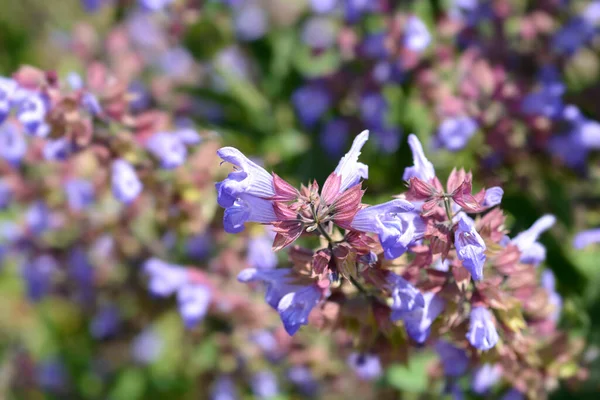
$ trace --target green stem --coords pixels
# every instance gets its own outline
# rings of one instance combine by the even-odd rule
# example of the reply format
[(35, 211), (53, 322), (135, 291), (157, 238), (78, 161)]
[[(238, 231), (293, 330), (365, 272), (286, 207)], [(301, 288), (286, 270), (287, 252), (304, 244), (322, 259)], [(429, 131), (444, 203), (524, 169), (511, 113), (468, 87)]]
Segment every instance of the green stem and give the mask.
[(444, 206), (447, 216), (450, 221), (452, 221), (452, 214), (451, 210), (450, 199), (448, 196), (449, 195), (444, 195)]

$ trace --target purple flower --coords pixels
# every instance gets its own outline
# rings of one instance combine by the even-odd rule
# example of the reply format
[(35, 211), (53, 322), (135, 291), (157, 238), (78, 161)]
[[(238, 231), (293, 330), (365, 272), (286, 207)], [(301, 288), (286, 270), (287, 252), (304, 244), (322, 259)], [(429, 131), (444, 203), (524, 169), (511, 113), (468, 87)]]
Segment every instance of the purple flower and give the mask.
[(151, 294), (160, 297), (166, 297), (171, 295), (187, 284), (188, 280), (188, 274), (186, 269), (176, 265), (170, 264), (156, 258), (151, 258), (145, 262), (143, 267), (144, 271), (149, 277), (149, 290)]
[(384, 250), (384, 256), (388, 259), (393, 259), (397, 258), (406, 252), (410, 246), (414, 245), (416, 241), (423, 237), (426, 226), (418, 213), (412, 212), (415, 208), (413, 204), (405, 200), (396, 199), (382, 204), (365, 208), (357, 212), (351, 224), (352, 228), (358, 231), (377, 233), (381, 244)]
[(282, 297), (278, 304), (277, 308), (287, 333), (292, 336), (297, 332), (302, 325), (308, 325), (308, 317), (313, 308), (318, 304), (322, 296), (322, 291), (315, 285), (310, 285), (301, 288), (296, 291), (288, 293)]
[(356, 23), (365, 13), (377, 11), (378, 7), (378, 3), (371, 0), (342, 0), (344, 5), (345, 14), (345, 18), (347, 22), (352, 23)]
[(317, 49), (321, 50), (330, 48), (336, 43), (337, 33), (337, 27), (332, 19), (320, 16), (316, 16), (308, 19), (304, 24), (301, 34), (302, 41), (307, 45), (313, 49)]
[(43, 150), (44, 158), (49, 161), (63, 161), (67, 159), (71, 152), (73, 148), (69, 139), (65, 137), (60, 139), (52, 140), (47, 140), (47, 141)]
[(108, 1), (106, 0), (81, 0), (81, 2), (86, 12), (92, 13), (97, 11)]
[(94, 317), (90, 325), (90, 335), (96, 339), (105, 339), (115, 334), (118, 329), (120, 322), (120, 318), (118, 310), (115, 306), (108, 306), (101, 309)]
[(479, 280), (483, 279), (483, 268), (486, 258), (485, 252), (486, 246), (483, 240), (475, 228), (474, 223), (471, 218), (461, 213), (455, 233), (455, 246), (458, 258), (462, 261), (463, 265), (471, 274), (474, 280)]
[(332, 156), (337, 156), (341, 154), (347, 143), (349, 134), (349, 125), (347, 121), (343, 119), (338, 118), (328, 121), (325, 125), (320, 134), (320, 142), (326, 153)]
[(600, 242), (600, 228), (583, 231), (576, 234), (573, 240), (573, 246), (577, 249), (581, 249), (591, 244), (598, 243)]
[(537, 241), (540, 235), (554, 225), (556, 218), (552, 215), (545, 215), (540, 218), (528, 229), (518, 234), (511, 242), (518, 247), (521, 253), (520, 261), (524, 263), (537, 265), (546, 259), (546, 248)]
[(257, 222), (267, 224), (277, 220), (271, 201), (256, 197), (244, 195), (243, 198), (238, 198), (233, 204), (225, 210), (223, 221), (225, 231), (229, 233), (238, 233), (244, 230), (244, 224), (247, 222)]
[(164, 345), (163, 339), (158, 334), (152, 326), (147, 328), (141, 333), (137, 335), (133, 341), (131, 351), (132, 356), (135, 361), (141, 364), (146, 365), (150, 364), (157, 360), (162, 352)]
[(73, 247), (68, 254), (68, 265), (69, 277), (75, 280), (79, 287), (81, 288), (85, 295), (91, 294), (93, 289), (94, 279), (94, 269), (88, 258), (88, 257), (84, 249), (80, 247)]
[(540, 89), (529, 94), (524, 98), (521, 106), (524, 113), (530, 115), (541, 115), (553, 119), (560, 117), (564, 109), (564, 104), (562, 98), (565, 91), (565, 86), (561, 79), (559, 73), (553, 65), (543, 66), (538, 75), (538, 79), (540, 82)]
[(37, 366), (36, 374), (36, 378), (40, 387), (47, 391), (55, 393), (63, 391), (66, 387), (68, 380), (68, 374), (62, 362), (58, 359), (53, 358), (44, 361)]
[(313, 397), (317, 395), (319, 388), (318, 382), (313, 375), (310, 369), (304, 366), (292, 366), (287, 373), (288, 378), (290, 382), (294, 384), (301, 393), (309, 397)]
[(448, 377), (458, 377), (464, 374), (467, 370), (469, 363), (469, 359), (465, 351), (443, 340), (439, 340), (435, 345), (436, 351), (440, 357), (444, 372), (444, 375)]
[(313, 11), (317, 13), (321, 13), (323, 14), (331, 12), (335, 7), (337, 2), (337, 0), (310, 0), (310, 4)]
[(476, 393), (482, 395), (488, 392), (500, 379), (502, 375), (501, 373), (500, 366), (496, 364), (484, 364), (480, 367), (479, 367), (474, 371), (471, 383), (472, 390)]
[(549, 144), (549, 150), (566, 164), (573, 168), (585, 168), (587, 155), (590, 150), (600, 149), (600, 123), (588, 119), (584, 117), (576, 106), (570, 105), (565, 107), (562, 116), (562, 121), (563, 128), (561, 134), (553, 137)]
[(337, 175), (341, 177), (340, 192), (341, 193), (354, 186), (364, 179), (368, 179), (368, 166), (358, 161), (362, 148), (368, 139), (369, 137), (369, 131), (365, 130), (355, 137), (350, 150), (340, 160), (334, 172)]
[(589, 41), (593, 36), (595, 32), (594, 26), (585, 19), (579, 16), (573, 18), (558, 31), (553, 37), (552, 44), (554, 51), (562, 55), (572, 55)]
[(253, 1), (248, 1), (236, 8), (234, 14), (234, 23), (236, 34), (242, 40), (247, 41), (251, 41), (259, 39), (264, 36), (268, 29), (268, 18), (264, 8), (259, 4)]
[(269, 356), (275, 356), (277, 352), (278, 348), (278, 342), (273, 333), (267, 330), (258, 330), (260, 331), (253, 332), (250, 336), (250, 341), (255, 344), (260, 348), (262, 352)]
[(404, 33), (404, 46), (411, 50), (419, 53), (425, 50), (429, 45), (431, 41), (431, 36), (426, 26), (422, 20), (415, 16), (411, 16), (406, 23)]
[(65, 189), (69, 206), (73, 211), (82, 211), (94, 202), (94, 187), (92, 183), (86, 180), (80, 179), (70, 179), (65, 185)]
[(182, 127), (172, 132), (180, 141), (186, 145), (195, 145), (199, 144), (202, 140), (200, 136), (195, 130), (190, 127)]
[(388, 104), (382, 93), (373, 92), (362, 95), (360, 101), (360, 111), (362, 120), (371, 128), (382, 128), (385, 124), (385, 116), (388, 110)]
[(277, 310), (278, 305), (283, 296), (289, 293), (293, 292), (302, 288), (302, 286), (292, 284), (294, 278), (290, 274), (290, 269), (273, 269), (269, 270), (252, 268), (248, 268), (241, 271), (237, 277), (238, 281), (245, 283), (252, 282), (263, 282), (266, 286), (265, 301), (273, 308)]
[(468, 142), (476, 132), (478, 128), (477, 122), (468, 116), (460, 116), (458, 117), (448, 118), (443, 121), (439, 127), (437, 133), (437, 139), (443, 147), (451, 151), (457, 151), (462, 149), (466, 146)]
[(185, 325), (188, 329), (193, 327), (204, 318), (206, 314), (211, 301), (211, 292), (209, 288), (203, 285), (190, 283), (187, 283), (178, 289), (177, 295), (179, 311), (181, 315)]
[(0, 179), (0, 210), (2, 210), (6, 208), (10, 203), (12, 199), (12, 190), (7, 181), (7, 179), (1, 178)]
[(379, 59), (383, 59), (388, 57), (389, 53), (388, 49), (386, 46), (386, 41), (388, 34), (386, 31), (366, 35), (364, 39), (361, 47), (365, 55), (370, 58)]
[(38, 200), (33, 203), (28, 209), (25, 215), (26, 223), (29, 231), (34, 235), (41, 235), (49, 228), (50, 222), (50, 211), (48, 207), (44, 201)]
[(140, 6), (142, 8), (149, 11), (160, 11), (167, 7), (167, 6), (173, 2), (173, 0), (138, 0), (138, 3)]
[(18, 87), (17, 83), (14, 80), (3, 77), (0, 76), (0, 125), (7, 118), (11, 110), (13, 103), (13, 97)]
[(348, 357), (347, 362), (348, 366), (353, 370), (359, 379), (366, 381), (371, 381), (379, 378), (382, 374), (382, 367), (378, 356), (366, 353), (351, 353)]
[(121, 158), (113, 162), (111, 170), (112, 174), (111, 183), (113, 195), (120, 201), (126, 204), (130, 203), (138, 197), (144, 187), (136, 174), (135, 170), (131, 164)]
[(374, 128), (373, 132), (376, 138), (376, 143), (380, 151), (390, 154), (395, 152), (399, 148), (402, 137), (403, 137), (401, 129), (394, 127), (390, 127), (385, 125), (379, 128)]
[(153, 154), (156, 158), (160, 160), (161, 167), (167, 169), (173, 169), (178, 167), (185, 162), (187, 155), (187, 150), (184, 143), (180, 139), (178, 136), (167, 132), (157, 132), (148, 141), (146, 145), (149, 152)]
[(17, 118), (23, 125), (26, 132), (33, 136), (44, 137), (49, 133), (49, 127), (45, 122), (46, 115), (49, 110), (46, 100), (42, 95), (35, 93), (29, 93), (19, 102), (17, 112)]
[(431, 292), (423, 294), (424, 304), (422, 308), (417, 307), (412, 310), (407, 312), (397, 311), (393, 311), (391, 315), (392, 322), (402, 318), (408, 335), (418, 343), (423, 343), (428, 337), (430, 333), (430, 328), (433, 322), (443, 310), (445, 306), (443, 299)]
[(425, 301), (423, 295), (419, 292), (420, 291), (402, 277), (392, 272), (388, 272), (386, 279), (387, 283), (386, 289), (390, 291), (392, 299), (392, 304), (390, 307), (392, 311), (392, 319), (398, 315), (397, 312), (409, 312), (419, 308), (425, 307)]
[(486, 189), (483, 205), (486, 207), (493, 207), (501, 203), (502, 198), (504, 193), (502, 188), (495, 186), (497, 187), (493, 187)]
[(425, 181), (429, 181), (435, 177), (435, 171), (433, 165), (426, 157), (419, 139), (414, 134), (410, 134), (408, 138), (408, 142), (413, 154), (413, 162), (414, 166), (406, 168), (403, 175), (403, 180), (408, 181), (410, 178), (415, 177)]
[(49, 255), (44, 255), (36, 257), (32, 260), (26, 261), (22, 269), (22, 275), (26, 284), (28, 298), (34, 302), (38, 302), (48, 294), (51, 288), (52, 275), (58, 270), (58, 266), (56, 260)]
[(27, 143), (25, 139), (18, 129), (16, 125), (11, 122), (7, 122), (2, 125), (0, 121), (0, 157), (6, 160), (10, 164), (17, 167), (27, 151)]
[(248, 242), (248, 251), (247, 258), (248, 264), (252, 267), (260, 269), (271, 269), (276, 267), (278, 262), (277, 257), (272, 248), (272, 239), (267, 233), (259, 236), (250, 238)]
[(162, 54), (161, 55), (158, 61), (159, 66), (166, 76), (172, 79), (184, 79), (189, 76), (189, 74), (193, 72), (194, 64), (193, 56), (189, 52), (189, 51), (182, 47), (177, 47), (169, 49)]
[(301, 123), (307, 127), (312, 127), (325, 113), (329, 109), (331, 100), (329, 94), (324, 86), (318, 83), (312, 83), (298, 88), (292, 95), (291, 100), (297, 115), (300, 119)]
[(238, 394), (237, 389), (234, 382), (229, 376), (225, 375), (220, 375), (214, 382), (211, 388), (210, 400), (238, 400)]
[(487, 308), (480, 306), (476, 307), (473, 307), (470, 314), (470, 322), (469, 329), (466, 336), (471, 345), (480, 350), (487, 351), (495, 346), (499, 339), (493, 319), (492, 314)]
[(548, 301), (552, 307), (552, 311), (550, 315), (550, 321), (556, 322), (559, 320), (562, 309), (563, 301), (561, 295), (556, 291), (555, 284), (555, 276), (551, 270), (546, 269), (542, 273), (540, 279), (542, 287), (547, 291), (548, 295)]
[(523, 393), (513, 388), (506, 392), (501, 398), (501, 400), (525, 400), (525, 397)]
[(279, 393), (277, 378), (272, 372), (267, 370), (263, 370), (253, 375), (250, 383), (252, 390), (253, 394), (259, 399), (268, 399), (277, 396)]
[(196, 260), (202, 260), (208, 257), (211, 251), (212, 245), (212, 240), (210, 235), (206, 233), (203, 233), (187, 238), (185, 245), (185, 252), (187, 256)]

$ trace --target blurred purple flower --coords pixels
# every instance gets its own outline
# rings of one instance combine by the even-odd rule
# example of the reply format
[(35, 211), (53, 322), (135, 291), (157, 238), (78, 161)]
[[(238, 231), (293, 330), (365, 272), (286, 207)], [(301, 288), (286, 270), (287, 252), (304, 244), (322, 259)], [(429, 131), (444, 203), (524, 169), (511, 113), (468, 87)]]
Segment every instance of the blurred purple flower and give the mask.
[(330, 48), (336, 43), (337, 35), (337, 27), (333, 20), (329, 18), (321, 16), (316, 16), (308, 19), (304, 24), (301, 33), (302, 41), (311, 48), (321, 50)]
[(263, 370), (253, 375), (250, 382), (253, 394), (259, 399), (268, 399), (277, 396), (279, 392), (278, 384), (276, 376), (269, 370)]
[(548, 298), (549, 302), (553, 309), (550, 315), (550, 319), (554, 322), (558, 322), (562, 310), (563, 302), (562, 298), (556, 290), (555, 283), (555, 277), (552, 271), (547, 269), (542, 272), (540, 279), (541, 285), (548, 293)]
[(475, 120), (467, 116), (458, 116), (460, 117), (447, 118), (441, 123), (437, 131), (437, 136), (436, 138), (442, 146), (451, 151), (457, 151), (463, 149), (478, 130), (478, 125)]
[(158, 132), (151, 136), (146, 145), (149, 152), (153, 154), (156, 158), (160, 160), (161, 167), (165, 169), (173, 169), (178, 167), (185, 163), (187, 155), (187, 150), (184, 144), (177, 135), (169, 132)]
[(28, 298), (33, 302), (37, 302), (41, 300), (50, 292), (52, 282), (52, 276), (58, 269), (58, 265), (55, 259), (49, 255), (41, 255), (25, 262), (22, 267), (22, 275), (26, 285)]
[(486, 393), (499, 381), (502, 376), (501, 370), (499, 364), (490, 364), (486, 363), (479, 367), (474, 371), (471, 383), (471, 387), (473, 391), (478, 394), (482, 395)]
[(160, 68), (167, 77), (174, 79), (184, 79), (188, 77), (194, 66), (194, 59), (188, 50), (182, 47), (177, 47), (169, 49), (160, 55), (158, 62)]
[(238, 394), (237, 389), (233, 380), (229, 376), (225, 375), (221, 375), (212, 383), (211, 389), (210, 400), (238, 400)]
[(278, 351), (278, 343), (275, 337), (272, 332), (263, 329), (251, 333), (249, 337), (250, 341), (255, 344), (260, 348), (262, 352), (268, 356), (274, 356)]
[(458, 377), (464, 374), (467, 370), (469, 363), (469, 359), (465, 351), (443, 340), (440, 340), (435, 343), (435, 348), (440, 358), (443, 368), (445, 377)]
[(37, 200), (28, 208), (25, 214), (26, 225), (28, 229), (32, 234), (37, 236), (42, 234), (49, 228), (50, 222), (50, 211), (48, 207), (45, 202), (41, 200)]
[(13, 196), (12, 191), (6, 179), (4, 178), (0, 178), (0, 210), (2, 210), (9, 206)]
[(94, 279), (94, 269), (83, 247), (74, 247), (69, 251), (68, 258), (68, 269), (70, 278), (74, 279), (85, 295), (90, 294), (93, 289)]
[(10, 112), (12, 108), (13, 104), (13, 98), (18, 86), (14, 80), (0, 76), (0, 125), (6, 119)]
[(600, 123), (588, 119), (584, 117), (576, 106), (570, 105), (564, 108), (562, 123), (563, 127), (561, 134), (553, 137), (549, 144), (549, 150), (566, 164), (573, 168), (585, 168), (586, 164), (587, 156), (590, 150), (600, 149)]
[(167, 7), (169, 4), (173, 3), (174, 0), (138, 0), (138, 3), (142, 9), (149, 11), (160, 11)]
[(483, 269), (486, 259), (485, 253), (486, 249), (485, 243), (477, 231), (473, 219), (461, 213), (455, 233), (455, 245), (458, 258), (462, 261), (463, 265), (471, 274), (474, 280), (479, 280), (483, 279)]
[(427, 27), (422, 20), (415, 16), (411, 16), (406, 23), (404, 33), (404, 46), (411, 50), (419, 53), (425, 50), (429, 45), (431, 41), (431, 35), (428, 30)]
[(95, 198), (94, 186), (91, 182), (81, 179), (70, 179), (65, 185), (65, 189), (69, 206), (70, 209), (76, 211), (82, 211), (94, 202)]
[(206, 258), (210, 254), (212, 245), (212, 239), (210, 235), (206, 233), (202, 233), (190, 237), (186, 239), (185, 248), (185, 252), (187, 256), (196, 260), (202, 260)]
[(312, 126), (326, 113), (330, 106), (330, 98), (329, 94), (324, 86), (318, 83), (312, 83), (298, 88), (293, 94), (291, 99), (296, 112), (302, 124), (308, 127)]
[(93, 318), (90, 325), (90, 335), (96, 339), (105, 339), (115, 334), (119, 328), (120, 322), (120, 316), (117, 307), (113, 306), (105, 306)]
[(345, 17), (346, 21), (350, 23), (355, 23), (359, 21), (362, 16), (366, 13), (377, 11), (378, 7), (377, 2), (370, 0), (342, 0), (344, 5)]
[(561, 28), (554, 36), (552, 39), (552, 47), (554, 51), (562, 55), (572, 55), (589, 41), (593, 36), (595, 32), (594, 26), (587, 20), (580, 16), (578, 16), (573, 18), (564, 25)]
[(132, 345), (131, 351), (133, 359), (137, 362), (144, 365), (150, 364), (157, 360), (164, 348), (164, 340), (159, 336), (154, 327), (148, 327), (134, 338)]
[(68, 375), (63, 363), (58, 359), (53, 358), (42, 361), (37, 367), (36, 372), (36, 378), (38, 383), (44, 390), (55, 393), (65, 390), (68, 382)]
[(112, 174), (111, 183), (113, 195), (120, 201), (126, 204), (130, 203), (138, 197), (142, 190), (143, 186), (136, 173), (132, 165), (128, 162), (122, 159), (118, 159), (113, 162), (111, 170)]
[(336, 6), (338, 0), (310, 0), (310, 4), (312, 9), (314, 12), (324, 14), (333, 11)]
[(17, 126), (11, 122), (6, 122), (0, 125), (0, 157), (6, 160), (10, 164), (17, 167), (26, 153), (27, 149), (27, 143), (21, 132), (19, 130)]
[(149, 290), (152, 295), (160, 297), (166, 297), (173, 294), (185, 285), (188, 281), (188, 273), (185, 268), (165, 262), (157, 258), (149, 258), (144, 264), (143, 268), (145, 274), (149, 276)]
[(310, 397), (316, 396), (319, 390), (319, 384), (313, 375), (310, 369), (304, 366), (300, 366), (296, 365), (291, 367), (287, 372), (287, 376), (291, 383), (295, 385), (300, 392), (304, 395)]
[(272, 249), (273, 238), (266, 234), (252, 237), (248, 240), (248, 249), (247, 260), (250, 267), (262, 269), (271, 269), (276, 267), (278, 262), (276, 254)]
[(469, 330), (466, 336), (470, 343), (476, 348), (480, 350), (487, 351), (495, 346), (499, 339), (491, 312), (487, 308), (480, 306), (476, 307), (473, 307), (470, 314), (470, 321)]
[(387, 31), (377, 32), (378, 33), (367, 34), (363, 40), (361, 47), (363, 54), (369, 58), (380, 59), (388, 58), (389, 52), (386, 46), (386, 40), (388, 35)]
[(573, 247), (577, 249), (581, 249), (595, 243), (600, 243), (600, 228), (583, 231), (576, 234), (573, 240)]
[(526, 398), (523, 393), (513, 388), (508, 391), (502, 396), (500, 400), (525, 400)]
[(110, 0), (81, 0), (81, 2), (86, 12), (90, 12), (91, 13), (96, 12)]
[(237, 36), (242, 40), (247, 41), (251, 41), (259, 39), (265, 35), (268, 29), (268, 17), (264, 8), (259, 4), (253, 0), (250, 0), (243, 3), (240, 7), (236, 7), (234, 11), (233, 22)]
[(518, 235), (510, 241), (518, 247), (521, 253), (520, 262), (531, 264), (537, 265), (546, 259), (546, 248), (537, 241), (543, 232), (551, 228), (556, 223), (556, 218), (552, 215), (545, 215), (540, 218), (528, 229), (518, 234)]
[(18, 119), (24, 127), (26, 132), (33, 136), (44, 137), (49, 133), (49, 127), (45, 122), (46, 115), (48, 111), (48, 105), (46, 99), (41, 95), (37, 93), (28, 93), (18, 104), (17, 117)]
[(488, 207), (493, 207), (501, 203), (502, 198), (504, 193), (503, 188), (496, 186), (486, 189), (484, 199), (483, 206)]
[(52, 140), (47, 141), (43, 150), (44, 158), (49, 161), (65, 161), (71, 153), (73, 148), (69, 140), (67, 137), (63, 138)]
[(179, 310), (185, 325), (189, 330), (200, 322), (205, 316), (211, 301), (211, 292), (209, 288), (203, 285), (190, 283), (187, 283), (178, 289), (177, 295)]
[(392, 321), (402, 319), (408, 334), (412, 339), (419, 343), (423, 343), (428, 337), (430, 333), (430, 328), (433, 322), (443, 310), (445, 306), (443, 299), (431, 292), (423, 293), (424, 304), (423, 308), (416, 307), (411, 311), (406, 312), (398, 311), (392, 311), (391, 317)]
[(423, 296), (417, 288), (416, 288), (402, 277), (390, 271), (387, 275), (386, 280), (387, 285), (386, 288), (391, 294), (392, 302), (391, 308), (392, 314), (391, 318), (393, 319), (397, 316), (397, 312), (409, 312), (419, 308), (425, 307), (425, 301)]
[(360, 101), (360, 109), (361, 117), (365, 124), (371, 128), (384, 126), (385, 122), (385, 117), (388, 110), (388, 103), (382, 94), (377, 92), (362, 94)]
[(327, 122), (322, 130), (320, 134), (320, 142), (327, 154), (331, 156), (340, 156), (346, 147), (349, 136), (349, 125), (347, 121), (341, 118), (337, 118)]
[(371, 381), (379, 378), (382, 374), (382, 367), (378, 356), (366, 353), (351, 353), (348, 357), (347, 362), (348, 366), (354, 371), (358, 378), (365, 381)]
[(144, 84), (138, 81), (135, 81), (130, 84), (128, 89), (128, 93), (132, 98), (129, 105), (133, 111), (138, 112), (145, 110), (150, 107), (151, 100), (151, 96)]

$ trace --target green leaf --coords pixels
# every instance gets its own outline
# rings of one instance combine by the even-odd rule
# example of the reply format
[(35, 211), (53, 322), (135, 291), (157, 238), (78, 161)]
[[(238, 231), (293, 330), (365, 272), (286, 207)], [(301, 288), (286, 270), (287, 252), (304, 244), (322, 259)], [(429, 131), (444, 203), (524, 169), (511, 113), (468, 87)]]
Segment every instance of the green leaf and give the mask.
[(416, 353), (409, 361), (407, 367), (399, 364), (394, 364), (389, 367), (386, 374), (386, 380), (389, 385), (399, 390), (416, 393), (423, 393), (427, 391), (429, 383), (427, 372), (427, 366), (434, 356), (430, 353)]
[(341, 63), (341, 59), (339, 54), (336, 50), (331, 49), (317, 55), (312, 54), (312, 50), (305, 46), (303, 46), (298, 49), (296, 49), (294, 63), (299, 72), (306, 77), (320, 77), (332, 73), (337, 70)]
[(139, 369), (127, 369), (120, 374), (113, 389), (108, 397), (112, 400), (132, 400), (141, 399), (143, 396), (146, 384), (144, 374)]

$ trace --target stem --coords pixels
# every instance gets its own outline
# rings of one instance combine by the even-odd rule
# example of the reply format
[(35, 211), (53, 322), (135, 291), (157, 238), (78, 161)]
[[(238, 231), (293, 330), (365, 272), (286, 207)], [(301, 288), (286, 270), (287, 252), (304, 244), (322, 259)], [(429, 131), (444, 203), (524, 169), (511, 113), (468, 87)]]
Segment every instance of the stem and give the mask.
[(369, 296), (369, 294), (366, 290), (353, 276), (349, 275), (348, 277), (351, 283), (363, 294)]
[(331, 245), (335, 242), (333, 240), (326, 231), (321, 224), (317, 224), (317, 228), (321, 235), (323, 235), (329, 243), (331, 247)]
[(446, 195), (444, 195), (444, 206), (446, 213), (447, 216), (450, 221), (452, 221), (452, 215), (450, 201), (448, 196)]

